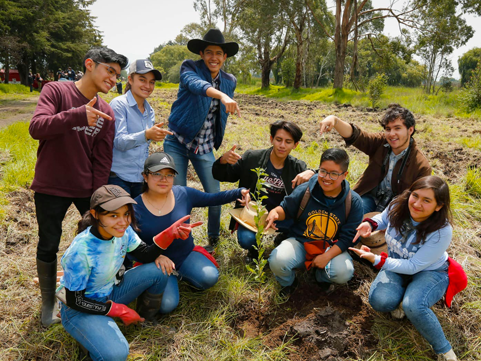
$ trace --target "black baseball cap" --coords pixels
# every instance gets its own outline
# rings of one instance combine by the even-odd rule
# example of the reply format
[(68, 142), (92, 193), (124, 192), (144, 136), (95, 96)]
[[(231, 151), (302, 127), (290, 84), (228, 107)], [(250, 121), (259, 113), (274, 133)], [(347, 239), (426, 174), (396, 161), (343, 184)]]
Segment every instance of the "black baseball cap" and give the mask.
[(178, 173), (175, 167), (175, 163), (173, 157), (168, 154), (164, 152), (158, 152), (154, 153), (147, 158), (144, 164), (144, 173), (151, 172), (156, 172), (160, 170), (168, 168), (173, 170), (177, 175)]
[(139, 59), (130, 64), (129, 71), (129, 75), (134, 73), (139, 74), (147, 74), (145, 73), (151, 72), (154, 74), (155, 80), (159, 81), (163, 78), (159, 70), (155, 69), (153, 65), (150, 60), (144, 59)]
[(90, 201), (90, 208), (93, 209), (98, 206), (107, 211), (114, 211), (118, 209), (127, 204), (137, 204), (137, 202), (130, 197), (130, 194), (120, 187), (116, 185), (104, 185), (97, 189), (92, 195)]

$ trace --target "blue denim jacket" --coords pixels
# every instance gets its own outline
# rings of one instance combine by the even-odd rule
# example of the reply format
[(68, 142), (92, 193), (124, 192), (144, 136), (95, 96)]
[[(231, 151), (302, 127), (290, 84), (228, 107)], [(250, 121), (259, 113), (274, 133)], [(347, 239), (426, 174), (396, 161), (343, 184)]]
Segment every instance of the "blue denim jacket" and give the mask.
[(137, 103), (129, 90), (127, 93), (112, 100), (110, 104), (115, 114), (115, 134), (113, 152), (113, 157), (111, 171), (114, 172), (124, 181), (138, 183), (143, 181), (142, 173), (145, 160), (148, 156), (149, 143), (146, 139), (145, 135), (145, 131), (153, 126), (155, 119), (155, 112), (145, 99), (144, 104), (145, 112), (142, 114), (139, 109)]
[[(207, 88), (212, 87), (212, 77), (210, 72), (203, 60), (194, 61), (192, 60), (185, 60), (182, 64), (180, 72), (180, 81), (177, 99), (173, 104), (169, 118), (169, 128), (178, 134), (183, 136), (186, 143), (190, 143), (195, 137), (202, 127), (207, 116), (212, 99), (206, 95)], [(220, 108), (220, 116), (215, 126), (215, 135), (214, 146), (217, 150), (222, 142), (228, 117), (225, 106), (221, 103)], [(236, 87), (236, 78), (232, 75), (220, 70), (220, 91), (232, 98)]]

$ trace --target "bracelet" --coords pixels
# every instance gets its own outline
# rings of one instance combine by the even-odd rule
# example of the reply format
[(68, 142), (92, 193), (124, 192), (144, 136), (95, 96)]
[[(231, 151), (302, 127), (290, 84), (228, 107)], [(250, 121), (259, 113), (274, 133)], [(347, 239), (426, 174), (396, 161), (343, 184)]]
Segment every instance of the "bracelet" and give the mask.
[(388, 257), (388, 256), (385, 252), (381, 252), (380, 257), (381, 255), (381, 259), (379, 263), (375, 266), (374, 267), (379, 270), (381, 269), (385, 262)]
[(375, 231), (377, 229), (378, 225), (379, 224), (370, 218), (366, 218), (361, 222), (368, 222), (370, 224), (371, 228), (371, 232)]

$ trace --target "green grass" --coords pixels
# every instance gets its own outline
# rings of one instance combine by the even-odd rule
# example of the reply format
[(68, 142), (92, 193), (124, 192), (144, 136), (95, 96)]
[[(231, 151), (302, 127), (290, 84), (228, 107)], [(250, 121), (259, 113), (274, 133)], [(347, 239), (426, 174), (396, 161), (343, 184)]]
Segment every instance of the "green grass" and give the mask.
[(30, 88), (21, 84), (6, 84), (0, 83), (0, 94), (26, 94), (30, 93)]
[(1, 156), (0, 160), (1, 164), (0, 195), (0, 219), (4, 212), (1, 206), (8, 203), (4, 195), (20, 187), (28, 187), (33, 179), (36, 160), (36, 150), (39, 143), (31, 138), (28, 131), (29, 122), (18, 122), (0, 130), (0, 152)]
[[(423, 89), (419, 88), (398, 87), (388, 86), (381, 98), (379, 104), (380, 108), (385, 108), (391, 103), (398, 103), (415, 113), (438, 116), (481, 119), (481, 109), (469, 114), (464, 110), (460, 101), (461, 89), (456, 89), (452, 92), (448, 93), (441, 92), (437, 95), (429, 95), (424, 93)], [(240, 93), (261, 95), (278, 99), (287, 100), (298, 100), (319, 101), (325, 103), (333, 103), (350, 104), (354, 106), (366, 107), (370, 107), (371, 103), (368, 94), (358, 91), (348, 89), (316, 88), (301, 88), (298, 90), (281, 86), (271, 85), (269, 89), (262, 89), (255, 85), (247, 85), (239, 84), (236, 91)]]

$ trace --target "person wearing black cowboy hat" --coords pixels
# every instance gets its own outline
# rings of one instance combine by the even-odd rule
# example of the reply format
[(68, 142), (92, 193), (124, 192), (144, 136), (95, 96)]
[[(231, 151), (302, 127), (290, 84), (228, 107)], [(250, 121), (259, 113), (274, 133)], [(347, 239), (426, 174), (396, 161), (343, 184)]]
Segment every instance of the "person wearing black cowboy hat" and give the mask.
[[(193, 39), (188, 42), (187, 46), (190, 51), (200, 55), (201, 59), (196, 61), (186, 59), (182, 64), (180, 71), (180, 81), (177, 101), (173, 103), (169, 120), (169, 129), (175, 134), (166, 136), (164, 143), (164, 151), (173, 157), (179, 173), (175, 180), (175, 184), (186, 186), (187, 180), (187, 167), (190, 159), (206, 192), (211, 193), (216, 193), (220, 191), (220, 183), (213, 178), (211, 169), (215, 159), (213, 148), (218, 149), (222, 142), (226, 126), (228, 115), (236, 113), (240, 116), (240, 110), (238, 104), (232, 99), (236, 85), (236, 78), (231, 74), (225, 72), (221, 69), (227, 58), (233, 56), (238, 52), (239, 46), (234, 42), (226, 42), (220, 30), (211, 28), (202, 39)], [(214, 247), (219, 239), (221, 206), (209, 207), (208, 232), (209, 244)]]

